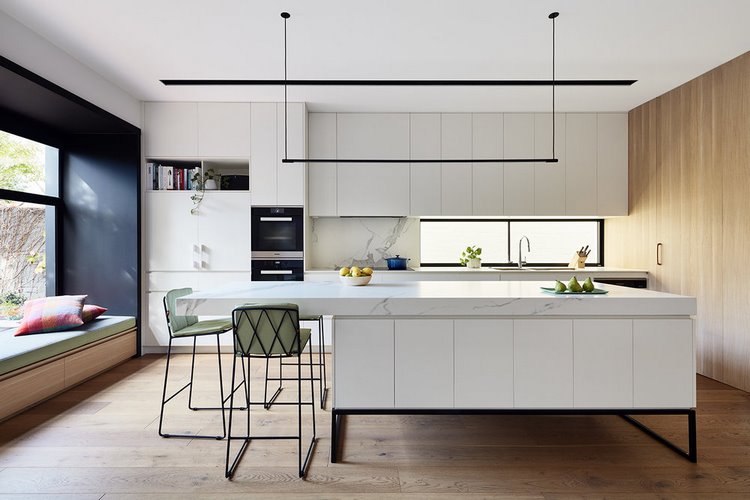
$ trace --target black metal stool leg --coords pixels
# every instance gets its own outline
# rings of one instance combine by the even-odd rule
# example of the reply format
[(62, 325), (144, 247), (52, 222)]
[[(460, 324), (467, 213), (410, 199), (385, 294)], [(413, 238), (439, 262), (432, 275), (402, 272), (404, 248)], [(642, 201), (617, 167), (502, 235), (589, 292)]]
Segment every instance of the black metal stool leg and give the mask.
[(319, 364), (320, 386), (320, 399), (321, 409), (324, 409), (328, 390), (327, 385), (326, 362), (324, 350), (325, 346), (324, 323), (323, 316), (321, 315), (318, 320), (319, 326)]

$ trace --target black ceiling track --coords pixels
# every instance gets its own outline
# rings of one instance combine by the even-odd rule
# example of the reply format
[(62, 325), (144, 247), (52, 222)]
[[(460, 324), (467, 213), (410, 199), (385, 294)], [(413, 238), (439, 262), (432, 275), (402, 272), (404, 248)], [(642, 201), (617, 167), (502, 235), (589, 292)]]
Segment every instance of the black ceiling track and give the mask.
[(166, 86), (281, 86), (285, 85), (292, 86), (370, 86), (395, 87), (402, 86), (407, 87), (416, 86), (435, 87), (439, 86), (454, 87), (465, 86), (469, 87), (540, 86), (600, 86), (631, 86), (638, 80), (624, 79), (620, 80), (612, 79), (580, 79), (558, 80), (545, 79), (527, 80), (434, 80), (430, 79), (398, 80), (342, 79), (301, 79), (284, 81), (283, 79), (162, 79), (161, 82)]

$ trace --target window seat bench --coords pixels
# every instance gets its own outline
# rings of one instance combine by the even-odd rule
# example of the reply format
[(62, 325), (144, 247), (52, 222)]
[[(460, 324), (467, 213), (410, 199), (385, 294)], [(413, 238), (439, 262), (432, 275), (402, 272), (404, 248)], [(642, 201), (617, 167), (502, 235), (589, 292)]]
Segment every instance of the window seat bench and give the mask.
[(57, 332), (27, 335), (14, 337), (14, 327), (0, 331), (0, 421), (18, 413), (74, 386), (133, 357), (137, 351), (135, 318), (127, 316), (102, 316), (76, 329)]

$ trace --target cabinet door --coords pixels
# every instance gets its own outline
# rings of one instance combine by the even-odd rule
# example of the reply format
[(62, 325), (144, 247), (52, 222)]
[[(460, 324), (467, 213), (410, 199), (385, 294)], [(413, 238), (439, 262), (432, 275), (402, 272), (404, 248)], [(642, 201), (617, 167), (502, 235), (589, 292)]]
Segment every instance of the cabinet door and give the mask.
[(634, 407), (653, 408), (691, 408), (695, 406), (695, 356), (693, 340), (693, 323), (691, 319), (655, 319), (651, 320), (633, 320)]
[[(443, 215), (472, 215), (472, 163), (443, 163), (441, 169), (441, 198)], [(443, 114), (441, 122), (441, 159), (470, 159), (472, 152), (472, 116), (468, 114)]]
[(453, 320), (395, 320), (395, 402), (397, 407), (408, 408), (453, 408)]
[[(534, 169), (533, 164), (523, 163), (506, 163), (504, 167), (504, 215), (530, 215), (534, 213)], [(534, 154), (534, 136), (535, 122), (533, 114), (504, 114), (504, 158), (531, 158)]]
[(598, 196), (598, 215), (603, 216), (628, 215), (628, 116), (625, 112), (617, 114), (598, 114), (597, 119), (597, 174)]
[(291, 163), (285, 164), (280, 161), (287, 154), (289, 158), (306, 158), (307, 126), (306, 105), (302, 103), (288, 103), (288, 118), (286, 135), (289, 141), (287, 151), (284, 150), (285, 144), (285, 133), (284, 126), (286, 118), (284, 112), (284, 103), (279, 103), (277, 107), (277, 124), (278, 128), (277, 137), (278, 152), (277, 173), (277, 204), (284, 206), (304, 206), (305, 176), (305, 163)]
[[(534, 215), (553, 216), (566, 214), (566, 199), (565, 122), (565, 115), (558, 113), (555, 117), (555, 157), (559, 159), (559, 163), (534, 163), (534, 194)], [(552, 114), (535, 114), (535, 158), (553, 157), (552, 148)]]
[[(472, 180), (473, 184), (472, 193), (472, 215), (498, 215), (503, 214), (504, 208), (503, 183), (504, 167), (502, 163), (474, 163), (472, 167), (473, 171)], [(472, 158), (478, 159), (497, 158), (503, 158), (503, 114), (474, 114), (472, 118), (473, 122), (473, 136)]]
[(189, 192), (157, 192), (145, 192), (146, 206), (146, 213), (145, 217), (146, 225), (147, 250), (146, 254), (148, 271), (192, 271), (200, 269), (198, 230), (198, 216), (189, 213), (193, 207)]
[(199, 223), (199, 235), (201, 259), (201, 266), (202, 270), (221, 271), (250, 271), (250, 196), (246, 193), (218, 192), (216, 193), (207, 193), (202, 203), (198, 217)]
[(144, 151), (146, 157), (193, 157), (198, 155), (198, 109), (196, 103), (182, 102), (147, 102), (144, 108)]
[(253, 205), (277, 205), (277, 165), (278, 161), (277, 136), (277, 114), (276, 103), (253, 103), (251, 107), (251, 187)]
[(454, 380), (456, 408), (513, 408), (513, 320), (478, 319), (454, 320), (454, 348), (455, 370)]
[[(354, 159), (402, 159), (409, 158), (409, 115), (396, 113), (376, 113), (372, 114), (364, 113), (338, 113), (337, 118), (337, 158)], [(377, 164), (372, 168), (378, 168)]]
[(334, 360), (334, 407), (339, 408), (394, 408), (394, 320), (342, 319), (334, 319), (333, 340)]
[[(307, 195), (309, 216), (337, 216), (337, 168), (336, 163), (309, 163), (308, 168), (308, 191)], [(309, 157), (314, 158), (336, 158), (336, 113), (310, 113), (308, 117), (309, 131)]]
[(338, 164), (337, 171), (337, 199), (339, 216), (405, 216), (409, 214), (409, 169), (407, 164), (347, 164)]
[(633, 406), (633, 347), (632, 320), (611, 319), (595, 320), (574, 320), (574, 382), (575, 408), (628, 408)]
[(251, 103), (223, 103), (203, 102), (198, 104), (198, 155), (205, 157), (249, 157), (251, 153), (250, 139), (251, 113)]
[[(410, 214), (414, 216), (441, 215), (441, 197), (437, 195), (441, 190), (441, 163), (416, 163), (410, 165), (410, 187), (411, 191), (410, 200)], [(441, 154), (441, 114), (411, 114), (410, 119), (410, 147), (411, 159), (439, 159)]]
[(597, 114), (566, 114), (566, 141), (565, 145), (566, 157), (566, 210), (568, 215), (596, 215), (598, 202), (597, 187)]
[(544, 319), (514, 320), (514, 385), (515, 391), (514, 404), (515, 408), (573, 408), (573, 351), (572, 320)]

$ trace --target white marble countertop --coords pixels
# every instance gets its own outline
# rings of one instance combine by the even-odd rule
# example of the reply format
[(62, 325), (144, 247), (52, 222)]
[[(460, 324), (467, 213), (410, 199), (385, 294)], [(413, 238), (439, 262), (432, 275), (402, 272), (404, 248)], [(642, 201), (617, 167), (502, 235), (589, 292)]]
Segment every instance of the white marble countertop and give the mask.
[[(576, 269), (561, 267), (536, 267), (530, 266), (525, 267), (521, 270), (515, 267), (509, 267), (500, 269), (496, 269), (492, 267), (482, 267), (478, 269), (473, 269), (465, 267), (416, 267), (409, 270), (376, 270), (375, 273), (447, 273), (516, 273), (520, 272), (529, 273), (544, 273), (546, 274), (560, 272), (592, 273), (601, 274), (620, 274), (631, 273), (635, 275), (645, 275), (649, 271), (638, 269), (631, 269), (612, 267), (589, 267), (582, 269)], [(332, 269), (309, 269), (304, 272), (313, 274), (317, 273), (336, 273), (339, 271)]]
[(540, 286), (550, 286), (549, 281), (418, 281), (398, 283), (374, 283), (359, 287), (347, 286), (335, 281), (315, 282), (269, 282), (237, 283), (214, 289), (197, 292), (177, 300), (177, 314), (229, 315), (234, 306), (245, 303), (276, 303), (291, 302), (299, 305), (302, 314), (321, 314), (341, 316), (589, 316), (688, 316), (697, 314), (696, 298), (647, 290), (608, 285), (597, 284), (597, 288), (608, 290), (607, 295), (558, 295), (542, 292)]

